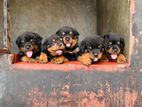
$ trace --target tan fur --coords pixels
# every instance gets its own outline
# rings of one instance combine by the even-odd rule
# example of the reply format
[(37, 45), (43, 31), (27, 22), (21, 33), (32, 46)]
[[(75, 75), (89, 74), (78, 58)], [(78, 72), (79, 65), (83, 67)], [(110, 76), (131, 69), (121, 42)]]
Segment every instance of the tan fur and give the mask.
[(119, 54), (118, 58), (117, 59), (117, 63), (126, 63), (126, 59), (124, 55), (123, 54)]
[(95, 57), (90, 53), (86, 53), (82, 54), (82, 55), (78, 57), (78, 61), (85, 65), (90, 65), (92, 63), (92, 59)]
[(21, 57), (21, 61), (24, 62), (34, 62), (35, 60), (26, 56), (22, 56), (24, 57)]
[(68, 61), (68, 59), (63, 56), (58, 56), (60, 57), (55, 57), (50, 61), (54, 64), (60, 64)]
[(45, 53), (41, 52), (41, 53), (38, 60), (39, 63), (47, 63), (48, 61), (48, 57)]
[(49, 48), (48, 47), (48, 52), (53, 56), (57, 56), (55, 52), (54, 54), (55, 51), (60, 50), (64, 50), (65, 48), (65, 46), (63, 44), (60, 48), (56, 43), (55, 45)]

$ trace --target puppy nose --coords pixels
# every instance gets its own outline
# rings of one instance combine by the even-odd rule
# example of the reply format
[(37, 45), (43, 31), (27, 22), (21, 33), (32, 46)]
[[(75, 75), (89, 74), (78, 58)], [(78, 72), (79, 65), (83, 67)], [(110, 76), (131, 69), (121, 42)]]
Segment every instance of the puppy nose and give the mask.
[(62, 47), (60, 46), (64, 45), (62, 43), (58, 43), (58, 46)]
[(65, 37), (66, 41), (70, 41), (70, 37), (66, 37), (66, 39)]
[(117, 52), (119, 50), (117, 48), (113, 48), (114, 52)]
[(30, 49), (31, 47), (31, 45), (26, 45), (25, 47), (26, 49)]
[(98, 55), (98, 53), (94, 53), (94, 56), (97, 57)]

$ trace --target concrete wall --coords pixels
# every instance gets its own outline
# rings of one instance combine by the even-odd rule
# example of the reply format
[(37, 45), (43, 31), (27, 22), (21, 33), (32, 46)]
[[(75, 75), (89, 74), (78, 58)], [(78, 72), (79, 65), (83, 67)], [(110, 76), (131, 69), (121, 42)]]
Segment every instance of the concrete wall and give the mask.
[(97, 0), (97, 28), (98, 34), (103, 35), (105, 33), (113, 32), (116, 33), (123, 35), (124, 35), (125, 39), (126, 47), (126, 55), (128, 59), (130, 44), (129, 42), (130, 34), (130, 8), (129, 4), (130, 6), (129, 0), (122, 0), (124, 1), (120, 0)]
[(11, 24), (12, 50), (11, 48), (12, 51), (16, 49), (15, 42), (17, 36), (26, 31), (31, 31), (36, 32), (43, 36), (45, 38), (54, 33), (62, 26), (66, 25), (74, 27), (80, 32), (80, 40), (82, 40), (85, 36), (90, 35), (96, 33), (96, 11), (95, 7), (96, 5), (95, 0), (29, 0), (11, 0), (10, 2), (11, 20)]
[[(134, 41), (134, 45), (133, 45), (131, 58), (132, 58), (130, 67), (122, 69), (118, 69), (117, 72), (107, 72), (103, 71), (92, 70), (92, 72), (84, 72), (87, 70), (78, 70), (71, 72), (46, 71), (40, 70), (34, 70), (12, 69), (12, 65), (8, 65), (7, 60), (8, 59), (6, 55), (0, 57), (0, 107), (35, 107), (39, 106), (42, 107), (46, 107), (50, 104), (57, 105), (55, 103), (62, 104), (58, 106), (62, 106), (70, 107), (71, 103), (76, 104), (78, 103), (84, 105), (82, 107), (94, 107), (94, 105), (98, 107), (102, 106), (105, 107), (142, 107), (142, 94), (141, 96), (142, 88), (142, 18), (141, 20), (142, 12), (142, 0), (133, 0), (131, 8), (131, 13), (136, 13), (132, 15), (134, 20), (131, 20), (132, 28), (130, 29), (132, 33), (132, 37)], [(107, 80), (110, 84), (104, 84)], [(64, 90), (66, 85), (67, 89), (69, 87), (69, 90)], [(80, 107), (80, 106), (73, 105), (72, 107)], [(104, 90), (109, 91), (103, 93)], [(48, 101), (52, 100), (52, 102)], [(68, 82), (69, 86), (67, 85)], [(129, 43), (132, 44), (132, 42)]]
[(2, 48), (2, 39), (3, 27), (3, 4), (2, 0), (0, 0), (0, 48)]

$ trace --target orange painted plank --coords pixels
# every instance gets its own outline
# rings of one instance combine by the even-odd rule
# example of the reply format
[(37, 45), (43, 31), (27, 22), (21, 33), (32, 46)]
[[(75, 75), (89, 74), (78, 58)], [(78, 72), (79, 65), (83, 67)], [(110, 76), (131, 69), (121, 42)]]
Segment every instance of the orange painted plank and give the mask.
[(71, 71), (75, 71), (79, 70), (82, 71), (80, 70), (90, 71), (99, 70), (97, 71), (113, 72), (117, 70), (124, 71), (122, 70), (129, 66), (130, 65), (126, 63), (124, 64), (118, 64), (114, 62), (101, 62), (94, 64), (93, 64), (89, 66), (85, 66), (79, 62), (77, 61), (69, 61), (71, 62), (67, 62), (63, 64), (53, 64), (49, 62), (50, 63), (45, 64), (35, 63), (31, 63), (19, 62), (12, 64), (12, 68), (25, 69), (40, 70), (58, 71), (66, 71), (64, 72)]

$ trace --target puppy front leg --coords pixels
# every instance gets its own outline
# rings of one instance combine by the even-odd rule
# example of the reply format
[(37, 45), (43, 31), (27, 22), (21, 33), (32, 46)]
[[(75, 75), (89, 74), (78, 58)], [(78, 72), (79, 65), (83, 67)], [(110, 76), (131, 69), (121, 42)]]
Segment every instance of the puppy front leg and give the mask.
[(34, 59), (30, 58), (26, 56), (22, 56), (24, 57), (21, 57), (21, 61), (24, 62), (34, 62)]
[(51, 60), (52, 63), (55, 64), (59, 64), (69, 61), (69, 60), (62, 55), (63, 56), (56, 57)]
[(123, 54), (119, 54), (118, 58), (117, 59), (117, 63), (126, 63), (126, 59), (124, 55)]
[(45, 53), (41, 52), (41, 53), (38, 60), (39, 63), (47, 63), (48, 61), (48, 57)]
[(93, 55), (90, 53), (86, 53), (82, 54), (82, 55), (78, 57), (78, 61), (85, 65), (90, 65), (92, 63)]

